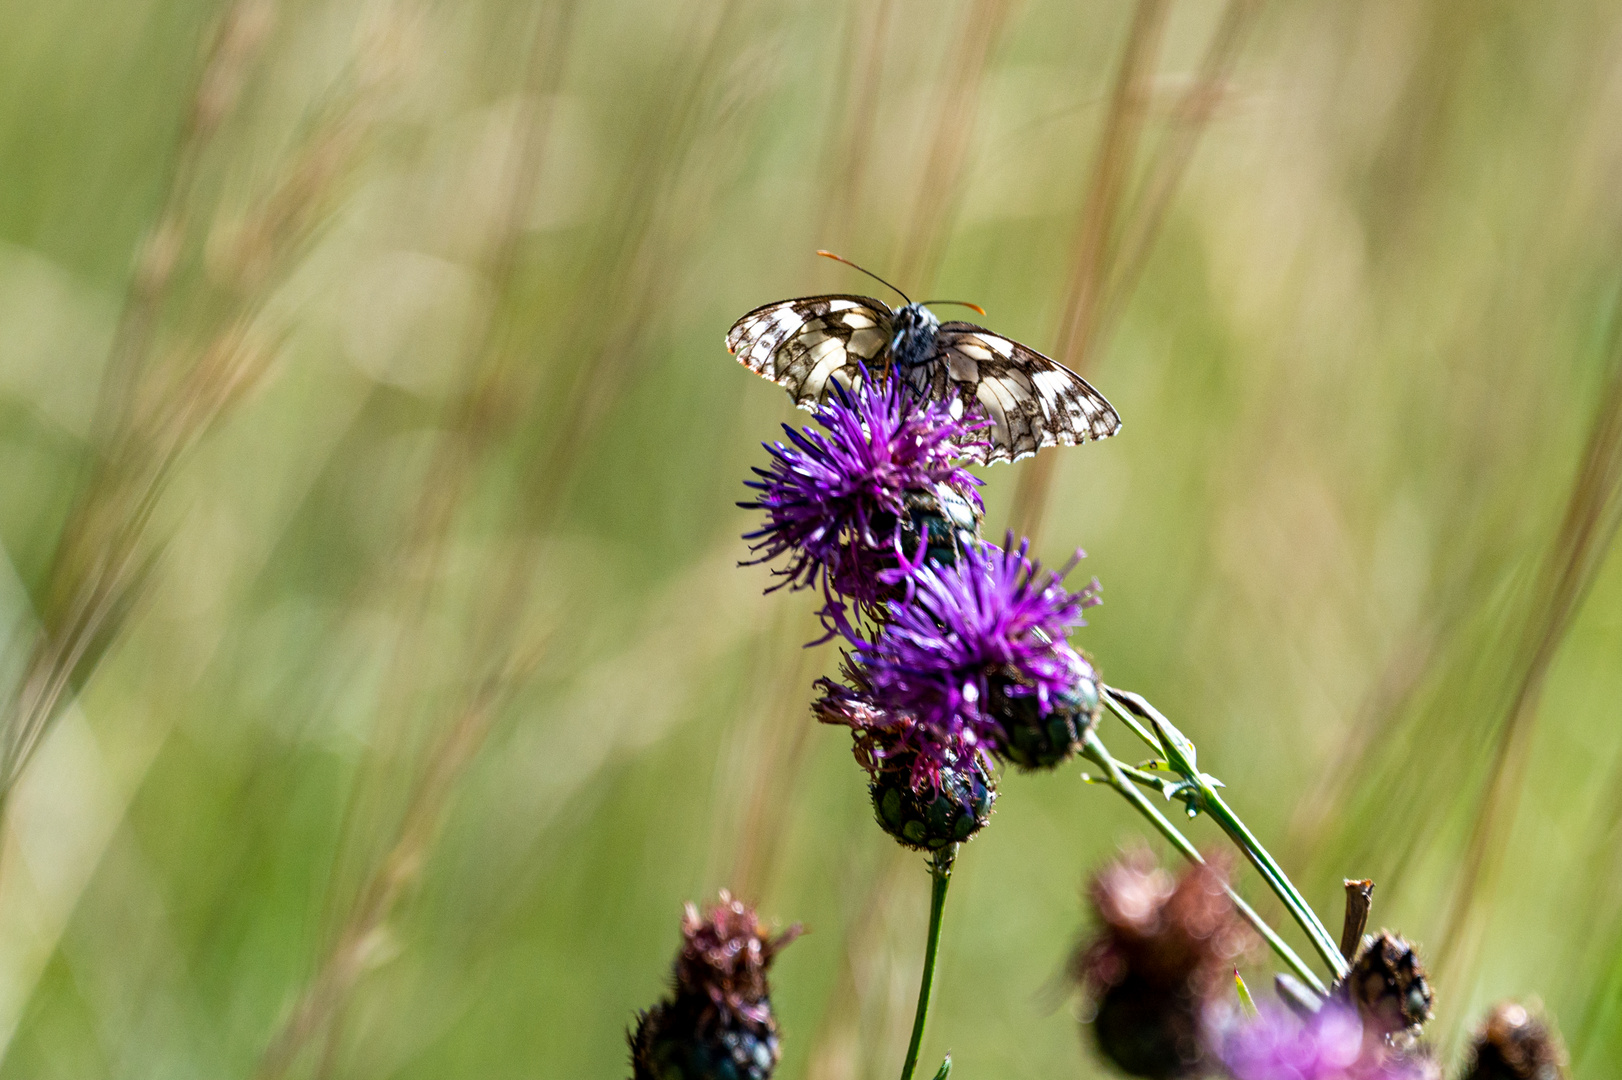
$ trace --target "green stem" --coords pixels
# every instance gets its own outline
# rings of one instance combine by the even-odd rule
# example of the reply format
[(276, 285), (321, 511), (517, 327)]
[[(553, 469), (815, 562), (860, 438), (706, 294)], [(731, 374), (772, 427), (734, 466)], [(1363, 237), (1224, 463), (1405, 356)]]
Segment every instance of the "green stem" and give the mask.
[(928, 1011), (934, 972), (937, 958), (945, 901), (958, 844), (953, 844), (936, 853), (930, 865), (932, 888), (930, 916), (926, 949), (912, 1033), (900, 1080), (912, 1080), (918, 1059)]
[(1140, 721), (1106, 688), (1102, 698), (1105, 705), (1142, 741), (1149, 746), (1158, 759), (1162, 752), (1160, 741), (1142, 725)]
[(1202, 784), (1201, 793), (1205, 809), (1257, 868), (1302, 927), (1321, 958), (1338, 979), (1349, 971), (1349, 965), (1317, 915), (1269, 853), (1214, 789)]
[[(1107, 782), (1141, 814), (1189, 861), (1202, 865), (1205, 861), (1191, 841), (1124, 775), (1120, 763), (1112, 756), (1095, 731), (1090, 731), (1083, 742), (1083, 755), (1104, 769)], [(1312, 970), (1260, 915), (1230, 887), (1224, 886), (1227, 894), (1241, 915), (1251, 924), (1295, 975), (1321, 995), (1327, 995), (1327, 988)]]
[(1194, 745), (1141, 697), (1106, 687), (1104, 699), (1112, 711), (1147, 741), (1148, 735), (1131, 708), (1125, 707), (1122, 695), (1155, 725), (1162, 751), (1171, 765), (1189, 785), (1199, 808), (1205, 810), (1244, 853), (1306, 934), (1310, 943), (1334, 976), (1338, 979), (1346, 974), (1348, 966), (1335, 941), (1315, 912), (1275, 860), (1220, 796), (1206, 774), (1200, 772), (1194, 762)]

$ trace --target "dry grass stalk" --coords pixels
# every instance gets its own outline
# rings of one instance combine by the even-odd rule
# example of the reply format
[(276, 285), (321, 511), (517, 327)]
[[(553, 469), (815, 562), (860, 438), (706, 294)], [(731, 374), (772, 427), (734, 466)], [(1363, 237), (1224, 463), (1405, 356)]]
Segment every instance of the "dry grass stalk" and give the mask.
[(1502, 865), (1508, 836), (1518, 809), (1527, 758), (1548, 672), (1622, 524), (1622, 352), (1613, 353), (1611, 373), (1556, 538), (1546, 552), (1536, 580), (1532, 612), (1516, 648), (1516, 686), (1499, 723), (1491, 761), (1476, 810), (1460, 873), (1456, 879), (1434, 965), (1438, 980), (1466, 987), (1472, 980), (1479, 953), (1487, 905)]
[(1110, 265), (1100, 313), (1096, 318), (1094, 336), (1102, 339), (1115, 324), (1138, 283), (1202, 137), (1227, 92), (1228, 83), (1241, 48), (1261, 8), (1261, 0), (1230, 0), (1205, 52), (1194, 81), (1179, 99), (1153, 158), (1132, 213), (1125, 222), (1120, 242)]
[(893, 1061), (907, 1035), (904, 996), (898, 1014), (893, 993), (895, 957), (886, 946), (886, 936), (898, 896), (916, 871), (916, 861), (908, 852), (885, 843), (880, 864), (854, 893), (837, 977), (807, 1058), (807, 1076), (815, 1080), (856, 1080), (869, 1075), (884, 1075), (889, 1066), (870, 1067), (863, 1063)]
[(967, 157), (975, 131), (975, 112), (988, 63), (1012, 12), (1013, 0), (974, 0), (945, 70), (945, 84), (939, 96), (932, 135), (918, 191), (895, 265), (896, 279), (917, 294), (931, 286), (939, 270), (964, 181)]
[[(421, 875), (458, 780), (480, 749), (503, 704), (543, 659), (546, 642), (526, 646), (523, 617), (536, 567), (529, 544), (517, 544), (512, 559), (490, 568), (474, 586), (481, 631), (467, 652), (472, 692), (425, 754), (426, 765), (407, 797), (388, 849), (345, 908), (334, 941), (264, 1052), (256, 1075), (267, 1079), (285, 1074), (314, 1036), (327, 1031), (323, 1062), (334, 1061), (341, 1019), (369, 956), (369, 943), (378, 940), (399, 901)], [(624, 384), (650, 313), (659, 309), (678, 264), (670, 252), (680, 242), (673, 227), (681, 217), (676, 183), (696, 135), (703, 100), (721, 68), (718, 57), (729, 20), (722, 16), (706, 31), (705, 61), (688, 69), (697, 73), (668, 109), (656, 108), (648, 123), (660, 138), (630, 169), (628, 190), (612, 223), (618, 230), (594, 269), (594, 310), (582, 311), (573, 324), (577, 337), (556, 350), (559, 357), (587, 356), (552, 411), (558, 422), (546, 428), (546, 448), (532, 457), (516, 519), (528, 536), (545, 535), (559, 511), (591, 433)], [(472, 392), (421, 498), (413, 531), (431, 554), (427, 572), (414, 563), (424, 585), (416, 600), (423, 611), (439, 578), (435, 565), (443, 552), (465, 485), (485, 449), (535, 414), (500, 406), (493, 396), (511, 392), (503, 370), (524, 355), (514, 326), (492, 325), (483, 336)], [(571, 5), (540, 21), (528, 71), (543, 73), (536, 90), (561, 74), (566, 58)], [(492, 270), (512, 285), (516, 239), (532, 194), (515, 191), (504, 228), (514, 239), (497, 243)], [(422, 623), (414, 619), (390, 667), (399, 674), (397, 697), (409, 696)], [(526, 154), (520, 177), (532, 183), (540, 163)]]
[(817, 634), (818, 625), (802, 611), (790, 612), (784, 604), (771, 632), (763, 636), (762, 649), (772, 672), (762, 680), (757, 706), (747, 711), (760, 717), (752, 731), (740, 724), (733, 737), (753, 748), (743, 758), (750, 763), (730, 857), (730, 869), (722, 879), (735, 894), (748, 899), (763, 897), (771, 886), (784, 849), (797, 791), (816, 726), (810, 718), (808, 698), (812, 681), (828, 661), (826, 651), (799, 647)]
[(846, 15), (849, 31), (845, 48), (840, 51), (842, 68), (835, 110), (836, 122), (828, 140), (825, 172), (828, 177), (823, 198), (824, 205), (816, 232), (820, 245), (841, 251), (858, 227), (862, 196), (878, 115), (878, 107), (889, 28), (896, 0), (880, 0), (872, 4), (857, 3)]
[[(1230, 0), (1205, 52), (1196, 79), (1179, 100), (1130, 216), (1121, 227), (1119, 244), (1110, 244), (1147, 106), (1155, 48), (1167, 11), (1147, 0), (1138, 8), (1118, 76), (1076, 245), (1070, 289), (1055, 355), (1070, 368), (1083, 373), (1125, 306), (1142, 274), (1198, 144), (1223, 94), (1242, 45), (1260, 7), (1259, 0)], [(1039, 456), (1024, 468), (1015, 496), (1013, 516), (1015, 530), (1036, 538), (1040, 533), (1055, 464), (1053, 456)]]
[[(255, 1074), (261, 1080), (283, 1076), (309, 1040), (339, 1018), (349, 994), (377, 955), (388, 920), (403, 895), (418, 881), (458, 779), (478, 752), (503, 702), (539, 660), (538, 654), (502, 679), (483, 685), (429, 754), (429, 767), (412, 790), (394, 842), (357, 898), (333, 946), (266, 1048)], [(332, 1060), (334, 1042), (329, 1042), (325, 1060)]]
[(161, 311), (191, 229), (191, 203), (202, 158), (240, 98), (241, 91), (275, 23), (277, 8), (275, 0), (238, 0), (223, 15), (212, 36), (175, 149), (171, 173), (158, 219), (139, 252), (109, 354), (92, 437), (103, 448), (116, 439), (123, 411), (133, 397), (139, 372), (148, 358)]
[[(327, 1031), (320, 1068), (323, 1075), (335, 1060), (344, 1008), (399, 900), (419, 878), (458, 780), (483, 744), (498, 709), (541, 660), (540, 649), (523, 658), (511, 644), (503, 653), (508, 667), (478, 680), (469, 696), (425, 753), (425, 766), (411, 784), (391, 842), (341, 916), (335, 940), (264, 1051), (255, 1075), (274, 1078), (286, 1073), (313, 1036)], [(392, 564), (401, 571), (405, 607), (404, 630), (394, 650), (379, 719), (406, 715), (427, 642), (424, 627), (455, 518), (479, 462), (522, 414), (499, 407), (493, 398), (507, 388), (506, 368), (518, 358), (500, 307), (487, 318), (468, 361), (469, 380), (446, 431), (442, 433), (407, 530), (405, 545), (411, 555)], [(503, 210), (484, 259), (485, 268), (504, 300), (512, 300), (518, 246), (535, 192), (550, 127), (547, 116), (533, 116), (519, 127)], [(571, 3), (551, 8), (550, 18), (539, 18), (524, 77), (528, 107), (551, 99), (561, 82), (575, 6)], [(352, 844), (362, 813), (352, 797), (344, 834)], [(385, 725), (382, 736), (396, 733)]]
[(39, 634), (32, 647), (15, 697), (7, 706), (0, 735), (0, 806), (48, 730), (72, 688), (85, 680), (128, 616), (157, 554), (145, 542), (148, 525), (174, 465), (265, 370), (270, 353), (251, 331), (248, 313), (240, 310), (182, 373), (147, 373), (158, 321), (185, 242), (199, 161), (234, 106), (273, 21), (275, 6), (268, 0), (241, 0), (227, 12), (213, 38), (176, 151), (176, 161), (157, 226), (144, 245), (113, 340), (92, 438), (98, 454), (60, 539), (52, 563)]
[[(1152, 80), (1170, 4), (1168, 0), (1139, 0), (1123, 49), (1073, 248), (1070, 279), (1054, 355), (1060, 362), (1081, 373), (1086, 370), (1113, 247), (1117, 221), (1137, 155), (1137, 147), (1148, 110)], [(1012, 526), (1016, 532), (1038, 541), (1055, 459), (1054, 454), (1042, 454), (1027, 464), (1021, 474), (1013, 501)]]

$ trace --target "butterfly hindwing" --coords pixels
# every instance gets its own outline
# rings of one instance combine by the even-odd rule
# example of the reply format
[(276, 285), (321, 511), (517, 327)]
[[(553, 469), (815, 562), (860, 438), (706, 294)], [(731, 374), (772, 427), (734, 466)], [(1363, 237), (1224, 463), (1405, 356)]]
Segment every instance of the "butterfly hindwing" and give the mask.
[(1019, 460), (1045, 446), (1065, 446), (1110, 437), (1120, 428), (1120, 417), (1106, 399), (1080, 376), (1028, 347), (974, 324), (947, 321), (938, 329), (936, 371), (932, 373), (930, 396), (948, 401), (954, 392), (964, 403), (964, 415), (987, 417), (993, 426), (984, 434), (991, 441), (983, 456), (984, 463)]
[[(1115, 435), (1121, 418), (1104, 397), (1079, 376), (1049, 358), (1013, 340), (968, 322), (946, 322), (934, 327), (930, 349), (901, 374), (922, 396), (949, 405), (955, 415), (984, 418), (989, 426), (977, 436), (987, 441), (972, 455), (985, 464), (1018, 460), (1046, 446), (1074, 445)], [(727, 347), (745, 367), (785, 387), (798, 405), (808, 408), (826, 399), (834, 382), (850, 387), (858, 381), (863, 366), (876, 376), (891, 367), (890, 344), (899, 324), (895, 312), (876, 298), (835, 294), (786, 300), (758, 307), (738, 320), (727, 334)]]
[(745, 367), (785, 387), (802, 407), (823, 400), (832, 379), (850, 387), (859, 377), (859, 365), (871, 365), (887, 349), (891, 335), (891, 309), (876, 299), (852, 295), (826, 295), (788, 300), (766, 305), (747, 313), (734, 324), (726, 338), (727, 347)]

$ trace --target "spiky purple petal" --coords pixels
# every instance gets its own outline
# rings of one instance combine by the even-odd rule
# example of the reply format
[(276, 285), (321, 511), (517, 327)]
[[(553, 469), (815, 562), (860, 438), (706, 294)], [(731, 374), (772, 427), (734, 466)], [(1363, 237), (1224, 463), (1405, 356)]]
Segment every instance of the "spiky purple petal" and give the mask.
[(754, 469), (758, 479), (747, 483), (758, 495), (740, 507), (765, 511), (766, 525), (746, 535), (757, 563), (782, 561), (776, 572), (791, 589), (820, 585), (833, 603), (835, 594), (865, 605), (883, 600), (919, 557), (903, 549), (902, 536), (910, 496), (926, 498), (943, 486), (970, 502), (977, 514), (982, 508), (975, 488), (981, 482), (956, 463), (966, 445), (973, 445), (975, 426), (956, 419), (940, 403), (918, 401), (898, 380), (873, 380), (865, 376), (853, 391), (836, 385), (834, 396), (814, 411), (814, 421), (823, 430), (784, 428), (788, 441), (765, 445), (772, 459), (769, 469)]
[(1096, 581), (1076, 593), (1063, 586), (1063, 573), (1046, 572), (1028, 556), (1028, 541), (1014, 549), (1011, 536), (1007, 550), (987, 544), (969, 545), (953, 566), (921, 566), (908, 582), (909, 596), (889, 603), (873, 641), (853, 637), (855, 656), (878, 706), (889, 713), (908, 715), (940, 743), (955, 739), (996, 748), (1001, 728), (987, 708), (993, 679), (1006, 697), (1033, 696), (1044, 713), (1054, 699), (1074, 692), (1084, 679), (1094, 678), (1090, 665), (1065, 641), (1070, 628), (1084, 624), (1082, 610), (1098, 602)]

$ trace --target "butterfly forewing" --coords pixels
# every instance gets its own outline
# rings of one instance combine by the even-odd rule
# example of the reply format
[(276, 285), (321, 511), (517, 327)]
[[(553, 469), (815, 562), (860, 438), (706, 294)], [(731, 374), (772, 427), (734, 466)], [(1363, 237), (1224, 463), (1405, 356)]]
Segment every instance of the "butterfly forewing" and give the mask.
[(891, 335), (891, 310), (877, 299), (852, 295), (828, 295), (788, 300), (762, 306), (740, 318), (727, 334), (727, 347), (745, 367), (785, 387), (798, 404), (808, 405), (824, 399), (833, 380), (849, 387), (859, 379), (859, 365), (872, 365), (888, 346)]
[(955, 392), (964, 403), (964, 415), (985, 417), (992, 425), (983, 435), (991, 441), (981, 458), (986, 463), (1017, 460), (1045, 446), (1065, 446), (1110, 437), (1120, 428), (1120, 418), (1108, 401), (1084, 379), (1047, 357), (1015, 341), (969, 323), (943, 322), (936, 337), (939, 358), (929, 396), (946, 401)]
[[(982, 327), (962, 322), (945, 322), (936, 329), (933, 352), (924, 363), (912, 366), (904, 377), (925, 396), (948, 405), (955, 415), (984, 418), (989, 425), (975, 436), (983, 441), (967, 454), (983, 463), (1018, 460), (1046, 446), (1074, 445), (1114, 435), (1121, 424), (1118, 414), (1103, 396), (1078, 375), (1032, 349)], [(835, 381), (849, 388), (860, 379), (861, 368), (888, 373), (895, 312), (882, 302), (868, 297), (841, 294), (792, 299), (762, 306), (740, 318), (727, 334), (727, 347), (744, 366), (786, 388), (798, 405), (809, 407), (826, 399)]]

